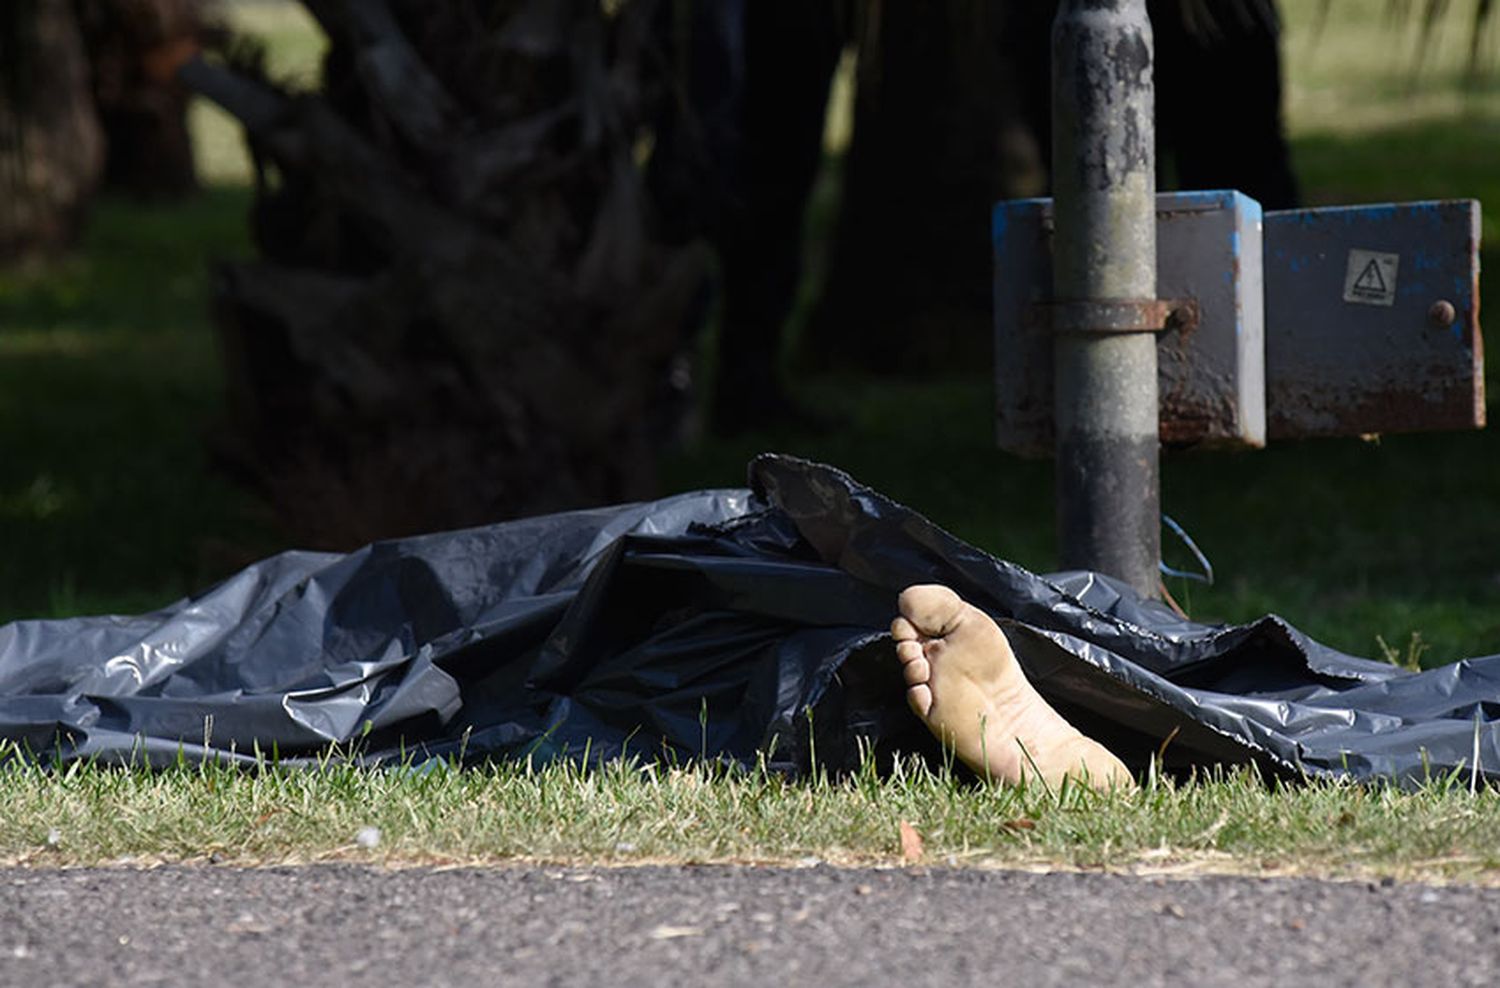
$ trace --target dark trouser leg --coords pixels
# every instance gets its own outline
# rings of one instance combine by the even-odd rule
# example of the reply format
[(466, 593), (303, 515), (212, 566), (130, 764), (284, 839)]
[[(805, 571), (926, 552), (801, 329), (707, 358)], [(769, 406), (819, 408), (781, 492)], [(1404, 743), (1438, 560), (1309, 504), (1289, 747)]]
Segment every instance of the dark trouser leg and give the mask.
[(746, 5), (743, 166), (730, 196), (724, 226), (718, 239), (723, 265), (725, 294), (714, 405), (715, 427), (731, 433), (758, 425), (771, 425), (793, 413), (781, 383), (779, 367), (783, 327), (793, 307), (802, 273), (802, 242), (805, 207), (820, 163), (828, 89), (844, 43), (844, 23), (836, 0), (754, 0)]

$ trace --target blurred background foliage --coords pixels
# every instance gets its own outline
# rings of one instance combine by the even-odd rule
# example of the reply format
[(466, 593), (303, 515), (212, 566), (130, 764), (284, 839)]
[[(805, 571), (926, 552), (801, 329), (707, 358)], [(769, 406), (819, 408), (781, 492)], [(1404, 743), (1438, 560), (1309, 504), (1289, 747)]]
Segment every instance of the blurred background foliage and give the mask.
[[(218, 579), (241, 564), (304, 539), (217, 464), (206, 439), (225, 425), (225, 384), (210, 313), (215, 261), (252, 258), (253, 169), (239, 127), (216, 106), (193, 98), (188, 111), (198, 190), (144, 199), (119, 185), (93, 199), (73, 250), (22, 256), (0, 271), (0, 618), (148, 609)], [(1346, 651), (1435, 664), (1500, 648), (1500, 440), (1483, 433), (1293, 442), (1246, 454), (1173, 454), (1164, 460), (1163, 505), (1211, 556), (1221, 579), (1212, 589), (1173, 583), (1172, 591), (1195, 618), (1239, 621), (1271, 610)], [(1053, 553), (1050, 463), (1017, 460), (994, 449), (990, 434), (990, 384), (982, 363), (967, 361), (907, 376), (798, 365), (795, 357), (833, 237), (858, 80), (853, 62), (840, 62), (824, 129), (824, 152), (806, 219), (808, 262), (785, 353), (799, 403), (838, 416), (839, 428), (780, 427), (720, 438), (702, 431), (662, 454), (657, 489), (738, 485), (750, 455), (771, 448), (833, 462), (991, 552), (1044, 571)], [(1471, 64), (1478, 0), (1453, 0), (1430, 22), (1385, 0), (1283, 3), (1287, 133), (1303, 199), (1309, 205), (1466, 196), (1500, 204), (1500, 48), (1484, 38)], [(227, 27), (263, 41), (267, 76), (293, 85), (314, 86), (327, 42), (303, 6), (278, 0), (236, 0), (218, 8)], [(698, 342), (698, 367), (712, 366), (717, 348), (711, 331)], [(1495, 243), (1497, 210), (1485, 217), (1486, 242)], [(1235, 113), (1234, 93), (1225, 93), (1223, 113)]]

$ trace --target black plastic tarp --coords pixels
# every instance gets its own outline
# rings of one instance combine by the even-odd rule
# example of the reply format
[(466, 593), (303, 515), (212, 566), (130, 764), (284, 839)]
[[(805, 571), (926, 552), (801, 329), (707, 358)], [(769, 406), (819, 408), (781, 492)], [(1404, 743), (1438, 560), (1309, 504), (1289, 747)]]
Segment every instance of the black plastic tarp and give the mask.
[(986, 554), (831, 467), (770, 454), (751, 463), (750, 489), (694, 492), (650, 503), (568, 513), (375, 544), (347, 555), (288, 552), (256, 564), (201, 595), (146, 615), (17, 622), (0, 628), (0, 733), (43, 759), (168, 763), (183, 758), (315, 757), (335, 741), (364, 761), (440, 757), (724, 758), (804, 773), (813, 759), (834, 771), (853, 767), (866, 752), (933, 751), (932, 740), (909, 713), (887, 631), (898, 591), (913, 583), (944, 582), (1001, 621), (1030, 678), (1067, 716), (1139, 768), (1161, 748), (1168, 769), (1254, 761), (1273, 772), (1413, 780), (1471, 766), (1477, 749), (1483, 775), (1500, 774), (1500, 655), (1416, 673), (1345, 655), (1311, 640), (1275, 616), (1237, 627), (1195, 624), (1095, 573), (1037, 575)]

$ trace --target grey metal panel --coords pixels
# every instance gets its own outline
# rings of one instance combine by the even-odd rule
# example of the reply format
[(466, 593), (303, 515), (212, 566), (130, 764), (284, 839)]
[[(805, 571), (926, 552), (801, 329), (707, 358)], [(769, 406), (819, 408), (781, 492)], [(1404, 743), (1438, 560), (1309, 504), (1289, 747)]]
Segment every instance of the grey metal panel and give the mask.
[(1459, 200), (1269, 212), (1265, 217), (1267, 425), (1271, 438), (1477, 428), (1485, 421), (1478, 287), (1480, 208), (1475, 200)]
[(1200, 321), (1195, 330), (1163, 332), (1158, 341), (1161, 435), (1164, 443), (1261, 447), (1266, 441), (1265, 398), (1264, 294), (1262, 276), (1262, 211), (1259, 203), (1235, 191), (1173, 193), (1158, 198), (1158, 296), (1191, 299), (1199, 303)]
[[(1262, 446), (1265, 441), (1265, 414), (1261, 217), (1259, 203), (1233, 191), (1163, 193), (1157, 196), (1158, 297), (1197, 300), (1201, 319), (1195, 329), (1166, 331), (1158, 335), (1158, 379), (1161, 398), (1160, 434), (1166, 443), (1218, 446)], [(1053, 384), (1051, 335), (1035, 310), (1051, 296), (1051, 200), (1035, 199), (997, 203), (992, 218), (995, 265), (996, 421), (998, 445), (1027, 456), (1048, 456), (1053, 450), (1052, 408)]]

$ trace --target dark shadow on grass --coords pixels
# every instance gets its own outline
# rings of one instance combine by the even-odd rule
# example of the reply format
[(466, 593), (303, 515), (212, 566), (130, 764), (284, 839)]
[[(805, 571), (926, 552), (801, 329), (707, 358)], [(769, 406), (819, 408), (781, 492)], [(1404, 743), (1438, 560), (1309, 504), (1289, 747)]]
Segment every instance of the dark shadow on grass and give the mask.
[(151, 608), (218, 578), (267, 547), (265, 528), (253, 518), (248, 498), (211, 471), (203, 437), (221, 415), (221, 383), (208, 315), (209, 264), (213, 258), (246, 251), (247, 189), (212, 189), (182, 204), (150, 206), (108, 199), (97, 206), (82, 245), (70, 255), (0, 274), (0, 541), (0, 618)]

